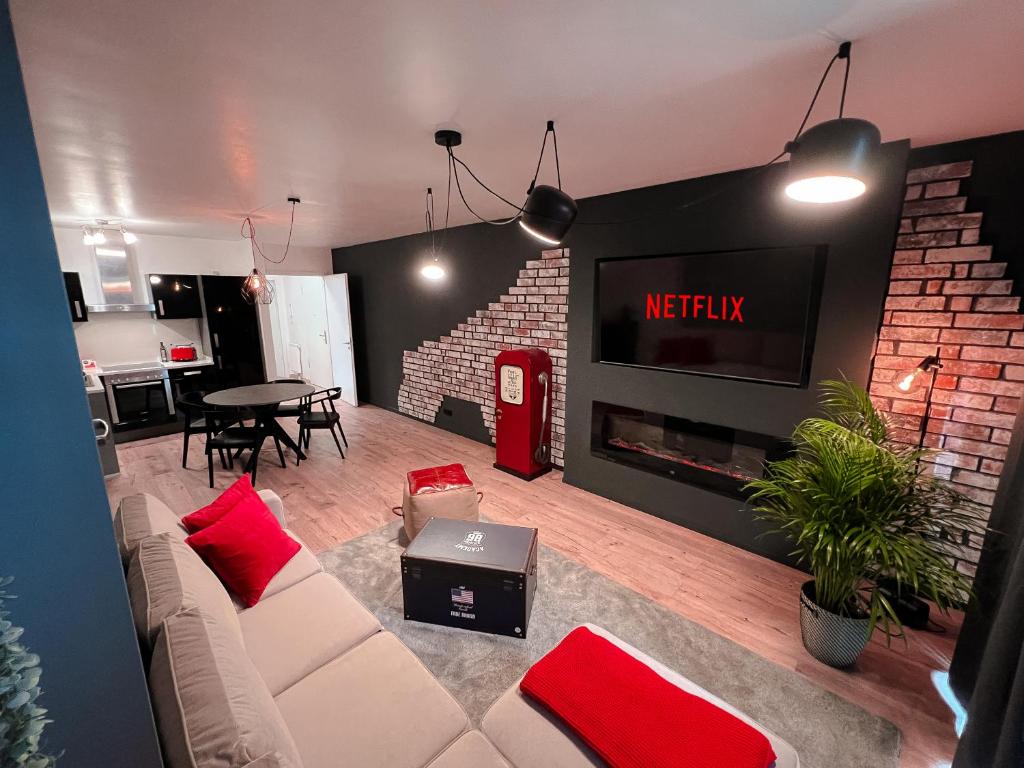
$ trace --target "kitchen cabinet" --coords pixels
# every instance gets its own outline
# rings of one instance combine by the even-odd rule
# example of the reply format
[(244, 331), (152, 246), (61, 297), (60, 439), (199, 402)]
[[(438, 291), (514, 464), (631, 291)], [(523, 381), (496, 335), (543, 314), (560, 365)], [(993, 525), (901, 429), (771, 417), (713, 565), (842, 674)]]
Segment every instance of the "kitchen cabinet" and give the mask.
[(265, 382), (265, 377), (260, 334), (256, 307), (246, 302), (240, 293), (245, 277), (213, 276), (203, 275), (202, 288), (205, 302), (212, 357), (214, 362), (214, 387), (219, 389)]
[(202, 318), (199, 277), (194, 275), (166, 274), (149, 274), (149, 280), (154, 304), (156, 308), (155, 315), (160, 319)]
[(88, 393), (88, 400), (91, 412), (100, 462), (104, 476), (118, 475), (119, 467), (112, 430), (112, 421), (105, 393), (101, 392)]
[(178, 400), (184, 394), (195, 392), (209, 392), (215, 387), (210, 366), (188, 367), (174, 368), (168, 371), (174, 401)]
[(79, 273), (75, 272), (63, 272), (64, 281), (71, 317), (73, 322), (86, 322), (88, 319), (88, 312), (86, 307)]

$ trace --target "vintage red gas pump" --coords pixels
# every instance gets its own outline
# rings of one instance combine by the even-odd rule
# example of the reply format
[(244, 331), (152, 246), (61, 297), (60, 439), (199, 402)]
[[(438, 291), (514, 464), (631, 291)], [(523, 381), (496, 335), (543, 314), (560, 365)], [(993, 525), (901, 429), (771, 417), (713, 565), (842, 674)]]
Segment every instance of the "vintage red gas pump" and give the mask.
[(495, 467), (525, 479), (530, 480), (550, 470), (551, 415), (552, 403), (552, 363), (547, 353), (540, 348), (506, 350), (495, 357), (495, 386), (496, 460)]

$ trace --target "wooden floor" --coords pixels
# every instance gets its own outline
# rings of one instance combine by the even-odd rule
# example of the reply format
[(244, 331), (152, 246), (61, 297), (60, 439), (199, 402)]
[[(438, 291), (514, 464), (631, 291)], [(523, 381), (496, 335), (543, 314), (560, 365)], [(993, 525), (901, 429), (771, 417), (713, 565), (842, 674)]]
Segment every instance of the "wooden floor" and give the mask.
[[(376, 407), (366, 406), (341, 411), (351, 449), (344, 463), (327, 433), (313, 433), (310, 461), (282, 469), (271, 446), (263, 452), (256, 486), (271, 488), (283, 497), (290, 526), (316, 551), (322, 551), (394, 520), (390, 508), (401, 503), (403, 477), (409, 469), (461, 461), (484, 496), (480, 511), (494, 521), (538, 527), (541, 542), (720, 634), (895, 723), (904, 734), (901, 768), (930, 768), (948, 763), (955, 746), (951, 716), (929, 681), (932, 670), (947, 670), (956, 637), (956, 623), (945, 620), (947, 634), (912, 633), (907, 646), (873, 641), (852, 672), (836, 671), (813, 660), (801, 646), (798, 619), (798, 588), (805, 577), (800, 572), (563, 483), (556, 471), (529, 484), (492, 468), (493, 451), (485, 446)], [(187, 471), (181, 467), (181, 435), (118, 446), (121, 474), (107, 482), (112, 503), (134, 491), (151, 492), (176, 509), (191, 510), (211, 500), (219, 491), (209, 490), (201, 438), (194, 438)], [(217, 467), (216, 484), (223, 491), (237, 475)]]

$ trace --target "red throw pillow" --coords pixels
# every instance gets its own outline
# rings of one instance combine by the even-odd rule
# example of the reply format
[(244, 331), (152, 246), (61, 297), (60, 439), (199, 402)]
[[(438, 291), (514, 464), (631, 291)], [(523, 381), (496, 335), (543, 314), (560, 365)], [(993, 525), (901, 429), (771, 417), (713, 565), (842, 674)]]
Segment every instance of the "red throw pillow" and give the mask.
[(214, 501), (210, 504), (182, 518), (182, 522), (189, 533), (194, 533), (208, 527), (222, 518), (244, 499), (251, 497), (258, 498), (258, 495), (253, 488), (248, 474), (244, 474)]
[(260, 599), (268, 584), (300, 548), (300, 544), (283, 530), (264, 502), (256, 495), (244, 499), (215, 523), (189, 536), (186, 541), (207, 563), (233, 593), (248, 607), (255, 605)]

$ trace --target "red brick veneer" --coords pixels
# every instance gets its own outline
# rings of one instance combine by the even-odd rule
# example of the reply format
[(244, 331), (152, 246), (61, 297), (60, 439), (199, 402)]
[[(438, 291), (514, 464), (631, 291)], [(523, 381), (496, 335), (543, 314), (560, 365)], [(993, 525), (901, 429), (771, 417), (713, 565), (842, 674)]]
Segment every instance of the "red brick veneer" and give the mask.
[[(989, 508), (993, 501), (1024, 384), (1024, 315), (1019, 314), (1020, 298), (1012, 295), (1012, 281), (1004, 278), (1007, 264), (992, 261), (992, 246), (980, 244), (981, 212), (966, 212), (967, 199), (961, 188), (972, 172), (971, 160), (909, 171), (903, 213), (894, 256), (889, 290), (876, 350), (870, 391), (877, 406), (887, 414), (898, 440), (915, 445), (924, 427), (926, 445), (937, 450), (934, 472), (950, 479), (959, 490)], [(925, 390), (903, 393), (892, 384), (896, 374), (934, 353), (938, 345), (943, 366), (936, 378), (929, 417), (925, 425)], [(981, 542), (974, 539), (960, 569), (972, 574)]]
[(480, 310), (438, 341), (426, 340), (416, 350), (403, 352), (403, 379), (398, 396), (398, 410), (403, 413), (433, 424), (444, 395), (478, 403), (493, 442), (494, 436), (494, 386), (493, 359), (499, 351), (520, 347), (538, 346), (547, 349), (553, 364), (552, 409), (552, 457), (554, 465), (563, 466), (567, 333), (567, 306), (569, 279), (569, 249), (542, 251), (541, 259), (527, 261), (515, 285), (485, 310)]

